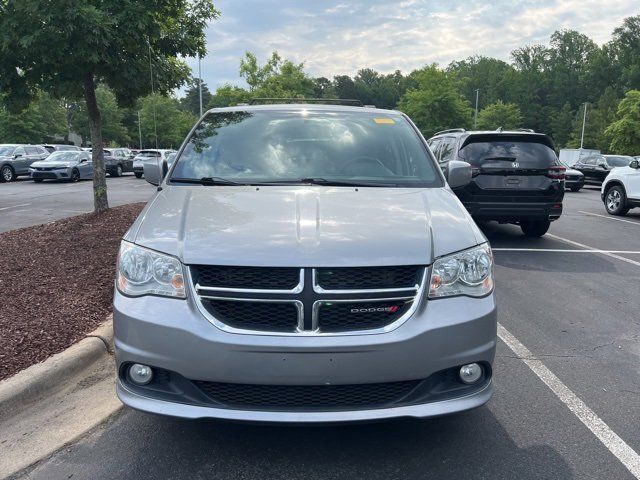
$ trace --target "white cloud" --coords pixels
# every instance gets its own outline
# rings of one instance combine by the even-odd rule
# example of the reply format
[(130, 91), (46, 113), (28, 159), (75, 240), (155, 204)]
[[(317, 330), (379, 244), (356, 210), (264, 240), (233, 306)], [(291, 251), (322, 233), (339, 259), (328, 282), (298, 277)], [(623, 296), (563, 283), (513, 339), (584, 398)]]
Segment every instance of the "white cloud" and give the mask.
[(551, 33), (562, 28), (575, 29), (586, 34), (599, 44), (608, 41), (614, 28), (621, 24), (624, 18), (638, 13), (637, 0), (494, 0), (493, 4), (478, 0), (406, 0), (400, 1), (366, 0), (302, 2), (298, 0), (217, 0), (216, 5), (222, 12), (221, 19), (212, 23), (207, 32), (209, 55), (203, 61), (203, 78), (212, 88), (226, 82), (242, 84), (237, 74), (240, 57), (247, 51), (255, 52), (262, 61), (274, 50), (295, 62), (305, 62), (307, 71), (315, 76), (352, 75), (361, 68), (369, 67), (386, 73), (398, 69), (407, 72), (431, 62), (443, 64), (477, 54), (509, 60), (511, 50), (528, 44), (548, 43)]

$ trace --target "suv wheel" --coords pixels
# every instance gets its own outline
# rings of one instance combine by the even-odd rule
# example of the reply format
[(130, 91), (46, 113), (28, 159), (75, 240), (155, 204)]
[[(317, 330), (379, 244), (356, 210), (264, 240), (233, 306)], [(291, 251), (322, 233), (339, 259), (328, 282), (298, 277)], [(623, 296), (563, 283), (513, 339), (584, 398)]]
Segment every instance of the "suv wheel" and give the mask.
[(116, 168), (116, 170), (114, 176), (117, 177), (121, 177), (123, 173), (123, 169), (121, 165), (119, 163)]
[(538, 221), (526, 221), (520, 222), (520, 226), (525, 236), (532, 237), (540, 237), (546, 234), (550, 226), (550, 220), (540, 220)]
[(625, 215), (629, 209), (626, 205), (626, 196), (624, 191), (622, 187), (618, 186), (614, 186), (607, 190), (605, 197), (605, 207), (608, 213), (612, 215)]
[(573, 192), (577, 192), (582, 188), (580, 187), (574, 186), (569, 189)]
[(14, 180), (15, 180), (16, 176), (14, 171), (12, 167), (8, 165), (5, 165), (0, 171), (0, 180), (6, 182), (10, 182)]
[(140, 172), (135, 172), (135, 177), (138, 178), (142, 178), (143, 174)]
[(73, 182), (78, 182), (80, 179), (80, 174), (78, 170), (74, 169), (73, 169), (71, 174), (70, 181)]

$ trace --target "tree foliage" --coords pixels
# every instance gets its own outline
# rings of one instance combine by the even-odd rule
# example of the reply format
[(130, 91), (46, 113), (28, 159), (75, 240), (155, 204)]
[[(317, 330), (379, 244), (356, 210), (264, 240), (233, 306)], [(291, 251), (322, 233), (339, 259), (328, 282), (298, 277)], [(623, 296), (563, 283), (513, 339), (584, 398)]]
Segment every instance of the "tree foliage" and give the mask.
[(606, 130), (606, 134), (611, 140), (610, 148), (618, 154), (637, 155), (640, 153), (640, 90), (631, 90), (626, 94), (624, 99), (620, 103), (617, 112), (617, 120), (610, 125)]
[(65, 109), (61, 101), (54, 99), (49, 95), (39, 91), (23, 111), (15, 113), (6, 108), (0, 98), (0, 143), (41, 143), (52, 140), (56, 136), (65, 137), (68, 133), (68, 128)]
[(451, 127), (468, 127), (471, 120), (471, 109), (468, 101), (464, 99), (457, 89), (453, 78), (433, 64), (411, 73), (411, 78), (417, 86), (404, 93), (399, 103), (399, 108), (410, 116), (425, 136), (431, 136), (434, 132)]
[[(130, 134), (123, 123), (125, 114), (125, 110), (118, 105), (115, 94), (106, 85), (100, 84), (96, 89), (96, 99), (101, 113), (102, 129), (102, 136), (105, 144), (110, 144), (127, 145), (131, 140)], [(71, 123), (71, 125), (74, 131), (86, 139), (90, 138), (89, 123), (86, 101), (79, 101)]]
[(494, 130), (501, 127), (504, 129), (515, 129), (522, 126), (522, 115), (518, 106), (512, 103), (503, 103), (500, 99), (498, 101), (484, 108), (478, 115), (477, 128), (483, 130)]
[(140, 121), (144, 148), (178, 148), (197, 120), (197, 115), (182, 109), (179, 101), (173, 97), (169, 97), (158, 94), (154, 94), (141, 99), (139, 103)]
[(188, 79), (190, 70), (181, 57), (206, 54), (204, 30), (208, 21), (218, 15), (211, 0), (69, 0), (62, 2), (54, 2), (47, 0), (0, 0), (0, 89), (5, 95), (4, 102), (12, 108), (24, 108), (39, 89), (49, 92), (54, 96), (85, 99), (88, 114), (93, 150), (94, 182), (94, 209), (99, 212), (108, 208), (105, 174), (102, 147), (103, 142), (100, 112), (95, 93), (97, 83), (104, 83), (111, 89), (121, 103), (130, 104), (151, 91), (150, 70), (153, 70), (153, 87), (158, 92), (168, 92), (181, 85)]

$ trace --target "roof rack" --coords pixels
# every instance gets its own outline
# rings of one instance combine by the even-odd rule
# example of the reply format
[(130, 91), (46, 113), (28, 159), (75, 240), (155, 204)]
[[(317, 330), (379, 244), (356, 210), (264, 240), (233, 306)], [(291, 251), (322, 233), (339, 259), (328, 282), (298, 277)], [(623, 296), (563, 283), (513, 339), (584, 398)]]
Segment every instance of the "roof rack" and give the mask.
[(455, 128), (453, 129), (449, 129), (441, 131), (436, 132), (433, 136), (436, 136), (441, 134), (459, 132), (464, 132), (467, 130), (463, 128)]
[(321, 103), (343, 105), (358, 106), (362, 107), (363, 105), (361, 101), (357, 99), (348, 99), (326, 98), (255, 98), (250, 100), (250, 105), (265, 104), (282, 104), (287, 103), (291, 104), (298, 103)]

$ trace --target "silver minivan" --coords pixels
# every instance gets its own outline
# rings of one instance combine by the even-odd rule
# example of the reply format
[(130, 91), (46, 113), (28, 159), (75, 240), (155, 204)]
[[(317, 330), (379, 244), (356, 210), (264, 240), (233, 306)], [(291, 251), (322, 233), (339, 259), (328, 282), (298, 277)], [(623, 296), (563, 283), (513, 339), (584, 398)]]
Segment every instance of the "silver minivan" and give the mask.
[(402, 112), (344, 105), (287, 104), (242, 106), (210, 110), (192, 130), (165, 176), (159, 163), (153, 174), (145, 169), (146, 180), (158, 185), (158, 191), (125, 235), (119, 251), (114, 302), (114, 325), (119, 397), (128, 407), (177, 417), (272, 422), (344, 422), (406, 417), (428, 417), (462, 411), (483, 405), (491, 397), (497, 321), (492, 252), (485, 238), (451, 189), (470, 182), (472, 168), (464, 162), (450, 162), (446, 180), (425, 141), (410, 119)]

